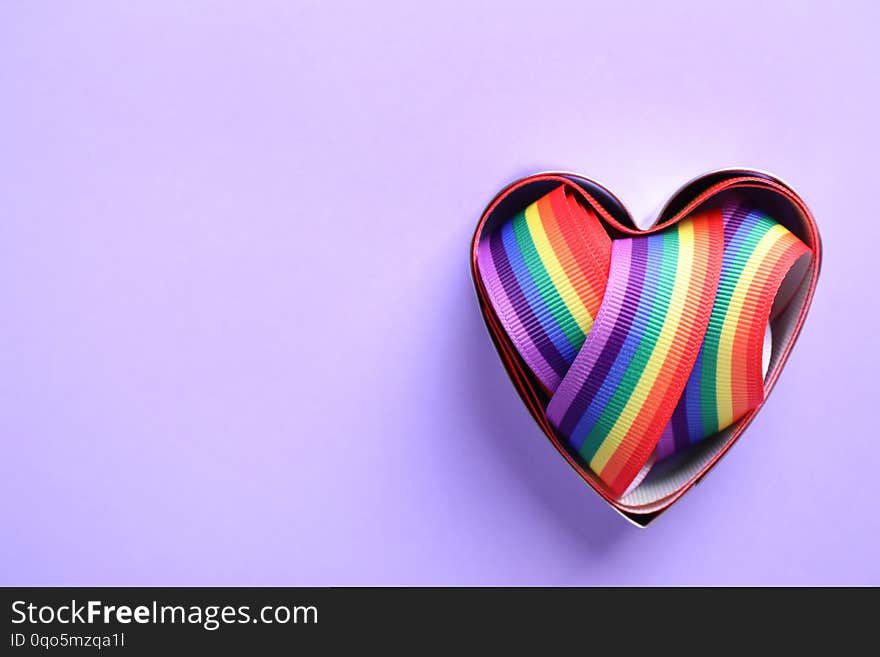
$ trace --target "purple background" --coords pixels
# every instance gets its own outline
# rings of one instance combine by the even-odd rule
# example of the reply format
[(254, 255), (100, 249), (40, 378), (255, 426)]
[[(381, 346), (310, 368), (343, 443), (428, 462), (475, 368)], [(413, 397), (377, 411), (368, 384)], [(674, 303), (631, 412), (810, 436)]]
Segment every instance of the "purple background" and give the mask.
[[(0, 584), (880, 584), (880, 543), (877, 410), (877, 219), (878, 11), (869, 4), (747, 3), (500, 3), (482, 8), (450, 4), (281, 2), (3, 3), (0, 7), (0, 375)], [(772, 399), (741, 442), (707, 480), (646, 532), (627, 525), (568, 469), (526, 414), (498, 361), (479, 316), (468, 272), (468, 241), (484, 204), (509, 180), (545, 168), (567, 168), (603, 180), (644, 219), (681, 183), (705, 170), (733, 164), (769, 169), (791, 182), (812, 206), (823, 234), (827, 258), (812, 313)]]

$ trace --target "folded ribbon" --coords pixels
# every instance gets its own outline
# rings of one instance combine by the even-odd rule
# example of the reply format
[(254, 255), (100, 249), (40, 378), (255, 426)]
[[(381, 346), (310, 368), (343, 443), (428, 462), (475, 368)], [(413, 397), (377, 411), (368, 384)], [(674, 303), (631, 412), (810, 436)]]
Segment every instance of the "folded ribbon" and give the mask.
[(811, 250), (777, 221), (744, 204), (731, 204), (698, 212), (657, 233), (612, 240), (594, 213), (566, 186), (560, 186), (481, 238), (478, 247), (478, 267), (494, 310), (520, 355), (551, 397), (546, 412), (549, 421), (616, 496), (623, 495), (653, 456), (666, 457), (732, 424), (763, 401), (762, 345), (777, 289), (796, 261)]

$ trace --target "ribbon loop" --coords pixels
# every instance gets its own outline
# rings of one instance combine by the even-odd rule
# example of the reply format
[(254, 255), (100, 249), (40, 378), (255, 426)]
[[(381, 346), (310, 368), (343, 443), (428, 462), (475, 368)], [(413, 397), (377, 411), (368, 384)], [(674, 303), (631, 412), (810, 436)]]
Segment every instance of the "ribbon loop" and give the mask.
[(621, 495), (647, 461), (673, 413), (698, 354), (707, 326), (720, 274), (723, 249), (723, 225), (720, 211), (711, 211), (683, 220), (670, 229), (647, 237), (618, 240), (613, 243), (611, 272), (599, 316), (587, 340), (547, 408), (548, 418), (610, 488)]

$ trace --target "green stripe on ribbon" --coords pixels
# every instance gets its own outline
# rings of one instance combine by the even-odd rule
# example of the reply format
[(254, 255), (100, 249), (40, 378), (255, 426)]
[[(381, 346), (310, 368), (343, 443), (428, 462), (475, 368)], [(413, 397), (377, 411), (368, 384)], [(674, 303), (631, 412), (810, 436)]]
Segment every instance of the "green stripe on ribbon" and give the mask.
[(571, 346), (577, 351), (583, 344), (586, 337), (562, 298), (540, 258), (530, 233), (524, 211), (513, 218), (512, 225), (520, 251), (534, 283), (546, 305)]
[(752, 228), (745, 237), (737, 252), (730, 259), (726, 274), (720, 280), (703, 347), (702, 364), (700, 375), (700, 408), (704, 435), (710, 435), (719, 431), (717, 405), (718, 354), (720, 343), (721, 330), (728, 312), (734, 290), (751, 255), (760, 241), (776, 223), (763, 217)]

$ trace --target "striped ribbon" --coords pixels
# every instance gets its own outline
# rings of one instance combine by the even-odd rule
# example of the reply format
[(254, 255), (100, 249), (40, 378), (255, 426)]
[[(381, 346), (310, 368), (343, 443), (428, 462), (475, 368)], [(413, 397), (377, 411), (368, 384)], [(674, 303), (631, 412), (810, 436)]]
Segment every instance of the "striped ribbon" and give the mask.
[(494, 309), (518, 353), (551, 396), (546, 417), (613, 493), (621, 496), (652, 459), (667, 457), (733, 424), (763, 400), (762, 346), (774, 299), (787, 271), (810, 250), (783, 226), (753, 207), (733, 204), (696, 213), (662, 231), (645, 236), (611, 240), (595, 214), (567, 187), (562, 185), (481, 238), (477, 256), (480, 273)]

